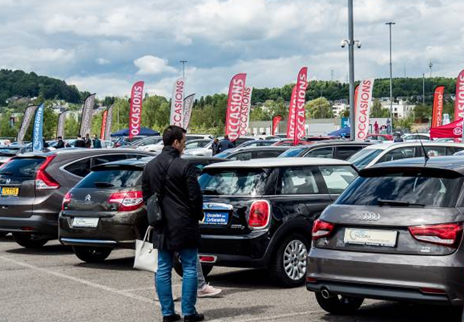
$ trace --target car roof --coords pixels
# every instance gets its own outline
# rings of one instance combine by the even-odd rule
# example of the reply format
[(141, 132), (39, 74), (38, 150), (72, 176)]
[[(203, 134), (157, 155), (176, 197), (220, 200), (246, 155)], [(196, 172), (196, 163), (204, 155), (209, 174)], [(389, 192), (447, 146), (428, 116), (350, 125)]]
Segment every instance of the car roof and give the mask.
[(424, 157), (414, 158), (410, 158), (393, 161), (385, 162), (377, 164), (369, 168), (364, 169), (360, 171), (360, 175), (368, 175), (374, 173), (382, 173), (387, 169), (391, 170), (398, 169), (396, 170), (407, 169), (414, 169), (418, 170), (425, 169), (433, 169), (441, 171), (453, 171), (458, 173), (464, 176), (464, 156), (442, 156), (440, 157), (431, 157), (426, 163), (426, 159)]
[(349, 162), (341, 160), (324, 158), (262, 158), (260, 159), (255, 159), (244, 161), (231, 161), (219, 163), (212, 164), (207, 166), (206, 169), (235, 168), (262, 168), (283, 167), (300, 166), (323, 165), (351, 165)]
[(307, 146), (303, 146), (303, 148), (308, 149), (312, 149), (317, 147), (326, 146), (343, 146), (347, 145), (348, 146), (353, 145), (357, 145), (357, 146), (361, 145), (368, 146), (376, 144), (372, 142), (359, 141), (355, 141), (337, 140), (326, 140), (328, 141), (323, 141)]
[[(417, 141), (418, 142), (403, 142), (383, 143), (370, 145), (365, 148), (366, 150), (373, 149), (386, 150), (391, 148), (404, 147), (410, 147), (421, 146), (421, 142)], [(433, 142), (422, 142), (423, 146), (433, 146), (454, 147), (459, 147), (464, 148), (464, 144), (462, 143), (446, 142), (435, 142), (431, 141)]]
[(19, 155), (21, 157), (36, 157), (34, 156), (46, 157), (54, 155), (59, 156), (63, 155), (82, 154), (90, 154), (90, 155), (94, 154), (129, 153), (137, 153), (146, 154), (150, 155), (151, 153), (145, 151), (123, 148), (113, 149), (109, 149), (105, 148), (99, 149), (77, 148), (65, 148), (61, 149), (52, 150), (47, 152), (30, 152)]
[[(149, 162), (158, 155), (153, 155), (155, 156), (151, 156), (140, 158), (135, 158), (123, 160), (115, 161), (99, 165), (93, 168), (101, 168), (111, 166), (123, 166), (138, 167), (143, 168)], [(206, 161), (225, 162), (227, 159), (215, 157), (201, 156), (182, 155), (183, 159), (191, 161)]]
[(251, 151), (270, 151), (275, 150), (280, 151), (284, 151), (288, 150), (291, 146), (253, 146), (251, 147), (245, 147), (237, 148), (230, 152), (232, 153), (230, 154), (235, 153)]

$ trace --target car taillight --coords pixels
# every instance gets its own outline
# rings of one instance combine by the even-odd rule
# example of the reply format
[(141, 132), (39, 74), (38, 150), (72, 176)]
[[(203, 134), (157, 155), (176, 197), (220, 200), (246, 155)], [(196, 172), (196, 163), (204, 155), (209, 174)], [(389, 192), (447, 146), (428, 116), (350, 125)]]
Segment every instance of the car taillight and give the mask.
[(55, 157), (55, 155), (51, 155), (53, 156), (48, 156), (39, 168), (36, 173), (35, 184), (37, 190), (44, 190), (57, 189), (60, 187), (59, 183), (54, 180), (49, 174), (44, 171), (47, 167)]
[(257, 229), (264, 228), (268, 225), (270, 218), (270, 205), (268, 201), (263, 200), (259, 200), (253, 202), (251, 206), (248, 220), (248, 224), (250, 228)]
[(69, 192), (67, 192), (64, 197), (63, 199), (62, 206), (62, 211), (66, 209), (64, 208), (71, 202), (72, 194)]
[(332, 232), (335, 226), (335, 225), (331, 223), (325, 222), (319, 219), (318, 219), (314, 221), (313, 225), (312, 234), (312, 238), (313, 240), (317, 240), (317, 239), (329, 236)]
[(462, 237), (463, 225), (462, 223), (451, 223), (449, 224), (427, 225), (408, 227), (409, 230), (412, 236), (417, 240), (434, 244), (447, 246), (455, 248), (458, 247)]
[(131, 191), (127, 192), (121, 192), (113, 193), (110, 197), (108, 201), (110, 203), (114, 203), (119, 204), (118, 211), (132, 211), (142, 207), (143, 203), (143, 198), (142, 191)]

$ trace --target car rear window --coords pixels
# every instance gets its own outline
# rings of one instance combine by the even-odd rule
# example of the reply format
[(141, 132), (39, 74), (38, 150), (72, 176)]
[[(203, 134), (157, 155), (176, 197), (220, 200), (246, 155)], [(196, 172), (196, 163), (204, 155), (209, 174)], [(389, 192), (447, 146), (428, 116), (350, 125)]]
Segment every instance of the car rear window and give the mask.
[(305, 148), (292, 148), (288, 150), (279, 155), (279, 158), (286, 157), (295, 157), (299, 155), (304, 149)]
[(45, 158), (18, 158), (4, 164), (0, 169), (0, 176), (15, 177), (30, 178), (34, 178), (36, 172), (39, 168), (41, 164), (45, 161)]
[(254, 195), (263, 193), (267, 175), (263, 170), (247, 169), (226, 169), (222, 170), (207, 171), (200, 176), (199, 181), (203, 194), (208, 195)]
[(359, 169), (363, 169), (380, 154), (384, 151), (381, 149), (363, 149), (346, 160), (350, 162), (354, 165)]
[(75, 188), (130, 188), (135, 187), (141, 185), (142, 169), (138, 170), (116, 169), (110, 169), (108, 170), (100, 170), (92, 172), (77, 184)]
[(456, 203), (463, 181), (463, 177), (447, 178), (436, 176), (426, 176), (419, 173), (415, 174), (407, 173), (391, 173), (385, 176), (363, 177), (359, 177), (345, 190), (336, 203), (348, 205), (407, 206), (444, 207), (455, 207)]

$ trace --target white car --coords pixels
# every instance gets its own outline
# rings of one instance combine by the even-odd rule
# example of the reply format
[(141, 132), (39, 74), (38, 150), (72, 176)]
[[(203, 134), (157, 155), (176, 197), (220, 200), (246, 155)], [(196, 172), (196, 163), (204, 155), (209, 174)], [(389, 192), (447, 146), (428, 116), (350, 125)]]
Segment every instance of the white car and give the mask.
[(404, 134), (402, 137), (405, 143), (406, 142), (418, 142), (420, 141), (424, 142), (431, 141), (430, 134), (428, 133), (407, 133), (409, 134)]
[(421, 145), (421, 142), (415, 142), (385, 143), (368, 146), (352, 156), (347, 160), (357, 167), (359, 169), (370, 167), (378, 163), (402, 159), (420, 157), (424, 157), (422, 145), (429, 156), (450, 156), (459, 151), (464, 150), (464, 144), (460, 143), (444, 143), (426, 142)]

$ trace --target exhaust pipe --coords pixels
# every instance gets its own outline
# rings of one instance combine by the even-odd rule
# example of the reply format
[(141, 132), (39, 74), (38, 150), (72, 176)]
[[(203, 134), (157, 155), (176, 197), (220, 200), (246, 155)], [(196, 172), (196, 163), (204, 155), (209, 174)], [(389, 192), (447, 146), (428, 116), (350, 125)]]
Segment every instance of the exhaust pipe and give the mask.
[(334, 296), (325, 288), (324, 287), (321, 291), (321, 294), (324, 299), (328, 299)]

